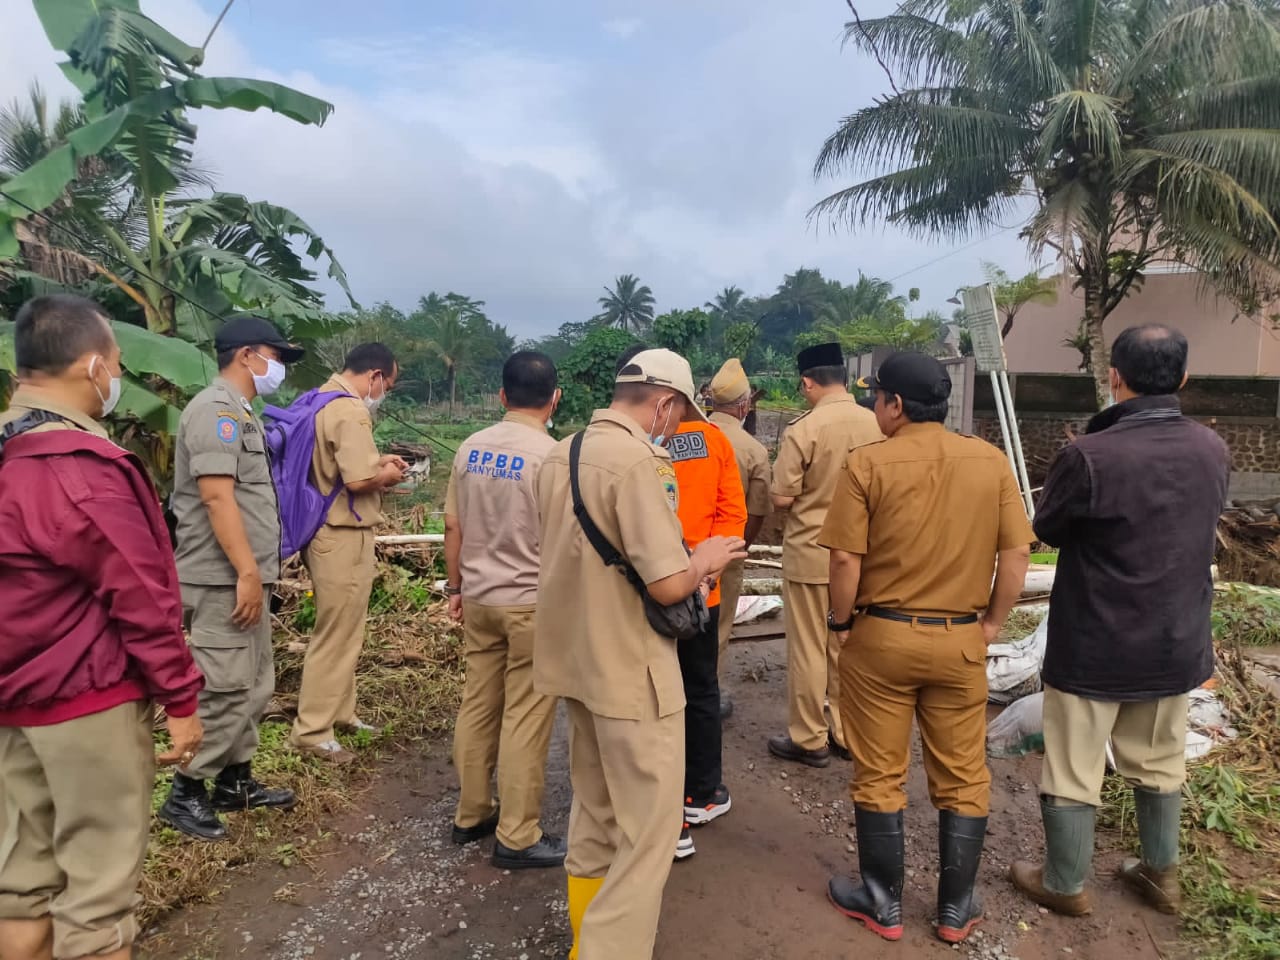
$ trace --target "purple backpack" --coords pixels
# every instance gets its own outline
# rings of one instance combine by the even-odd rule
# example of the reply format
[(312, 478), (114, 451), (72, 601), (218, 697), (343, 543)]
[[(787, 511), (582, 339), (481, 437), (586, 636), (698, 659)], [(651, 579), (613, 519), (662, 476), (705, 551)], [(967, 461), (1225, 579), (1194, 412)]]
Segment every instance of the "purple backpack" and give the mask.
[(323, 524), (335, 499), (344, 488), (340, 484), (327, 496), (321, 493), (313, 482), (311, 473), (316, 437), (315, 417), (328, 403), (347, 394), (339, 391), (322, 392), (317, 388), (303, 393), (286, 408), (264, 406), (266, 444), (277, 494), (281, 528), (281, 560), (287, 559), (300, 551), (312, 540)]

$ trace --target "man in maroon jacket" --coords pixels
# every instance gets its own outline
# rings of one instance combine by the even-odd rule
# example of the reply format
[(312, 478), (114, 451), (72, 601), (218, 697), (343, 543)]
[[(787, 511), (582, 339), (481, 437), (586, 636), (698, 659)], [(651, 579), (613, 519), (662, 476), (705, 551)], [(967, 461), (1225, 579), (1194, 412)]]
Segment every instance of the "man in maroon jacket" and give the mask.
[(195, 707), (203, 681), (183, 640), (181, 599), (168, 533), (153, 487), (137, 459), (112, 443), (96, 420), (110, 413), (120, 395), (120, 352), (104, 312), (93, 302), (69, 295), (31, 299), (17, 314), (13, 332), (20, 384), (0, 422), (0, 681), (0, 953), (7, 960), (129, 959), (138, 928), (134, 913), (149, 829), (155, 760), (152, 738), (152, 700), (166, 706), (172, 746), (160, 762), (190, 762), (203, 738)]

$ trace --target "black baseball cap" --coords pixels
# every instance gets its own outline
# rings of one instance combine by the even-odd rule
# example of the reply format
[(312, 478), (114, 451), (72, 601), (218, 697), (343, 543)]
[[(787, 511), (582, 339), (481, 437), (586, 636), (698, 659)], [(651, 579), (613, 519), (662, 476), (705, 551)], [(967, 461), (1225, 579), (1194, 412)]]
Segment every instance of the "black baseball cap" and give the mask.
[(952, 382), (944, 367), (936, 358), (917, 352), (904, 351), (892, 354), (883, 361), (874, 376), (867, 378), (867, 387), (872, 390), (881, 390), (889, 394), (896, 394), (907, 400), (928, 404), (939, 403), (949, 399), (952, 387)]
[(279, 352), (281, 360), (285, 363), (292, 363), (301, 359), (305, 353), (302, 347), (289, 343), (272, 323), (262, 318), (249, 315), (237, 315), (225, 321), (215, 334), (215, 348), (219, 353), (246, 346), (265, 345), (273, 347)]

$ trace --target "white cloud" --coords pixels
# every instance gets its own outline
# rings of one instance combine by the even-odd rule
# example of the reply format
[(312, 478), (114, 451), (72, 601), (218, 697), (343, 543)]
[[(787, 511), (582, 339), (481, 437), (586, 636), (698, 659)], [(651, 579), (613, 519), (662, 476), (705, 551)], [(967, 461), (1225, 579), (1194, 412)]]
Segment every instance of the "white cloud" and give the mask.
[(619, 39), (626, 40), (631, 38), (639, 32), (643, 25), (643, 21), (638, 18), (616, 18), (605, 21), (602, 25), (603, 31)]
[[(438, 31), (407, 23), (402, 35), (362, 37), (351, 21), (334, 25), (334, 37), (307, 50), (307, 73), (277, 74), (230, 16), (211, 45), (204, 72), (276, 79), (335, 103), (335, 114), (322, 129), (301, 126), (269, 113), (200, 112), (199, 160), (218, 174), (220, 188), (291, 206), (325, 236), (343, 261), (359, 299), (409, 305), (428, 290), (456, 290), (488, 301), (495, 318), (523, 336), (594, 314), (601, 286), (621, 272), (638, 273), (656, 292), (660, 309), (700, 304), (727, 283), (764, 294), (800, 265), (821, 267), (828, 275), (852, 281), (859, 270), (889, 278), (945, 254), (952, 248), (913, 241), (896, 231), (831, 231), (808, 224), (805, 213), (831, 184), (815, 184), (809, 171), (818, 147), (836, 122), (884, 86), (875, 66), (840, 50), (840, 7), (816, 0), (780, 5), (758, 0), (745, 15), (740, 5), (705, 0), (694, 10), (682, 0), (653, 0), (622, 56), (584, 37), (552, 53), (484, 34)], [(21, 90), (33, 73), (67, 90), (29, 4), (20, 4), (0, 37), (0, 97)], [(923, 287), (922, 308), (941, 306), (957, 285), (979, 276), (979, 260), (994, 259), (1016, 272), (1023, 264), (1022, 248), (1011, 232), (907, 276), (898, 285)], [(181, 37), (203, 37), (212, 17), (192, 0), (169, 0), (145, 7)], [(615, 37), (627, 17), (620, 5), (613, 20)], [(577, 24), (587, 14), (558, 13)]]

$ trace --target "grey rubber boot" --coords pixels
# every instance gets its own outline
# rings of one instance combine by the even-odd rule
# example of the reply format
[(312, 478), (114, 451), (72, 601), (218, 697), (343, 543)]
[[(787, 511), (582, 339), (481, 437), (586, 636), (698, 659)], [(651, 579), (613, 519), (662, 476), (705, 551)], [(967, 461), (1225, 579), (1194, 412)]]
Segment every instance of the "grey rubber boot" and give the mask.
[(1141, 788), (1133, 790), (1142, 858), (1129, 858), (1120, 867), (1119, 876), (1159, 912), (1175, 914), (1180, 906), (1180, 889), (1178, 880), (1181, 792), (1161, 793)]
[(1046, 859), (1043, 866), (1022, 861), (1013, 864), (1009, 875), (1015, 886), (1035, 902), (1055, 912), (1069, 916), (1082, 916), (1091, 912), (1092, 906), (1084, 885), (1093, 851), (1096, 810), (1092, 805), (1061, 803), (1058, 798), (1041, 795), (1041, 807), (1046, 844)]

